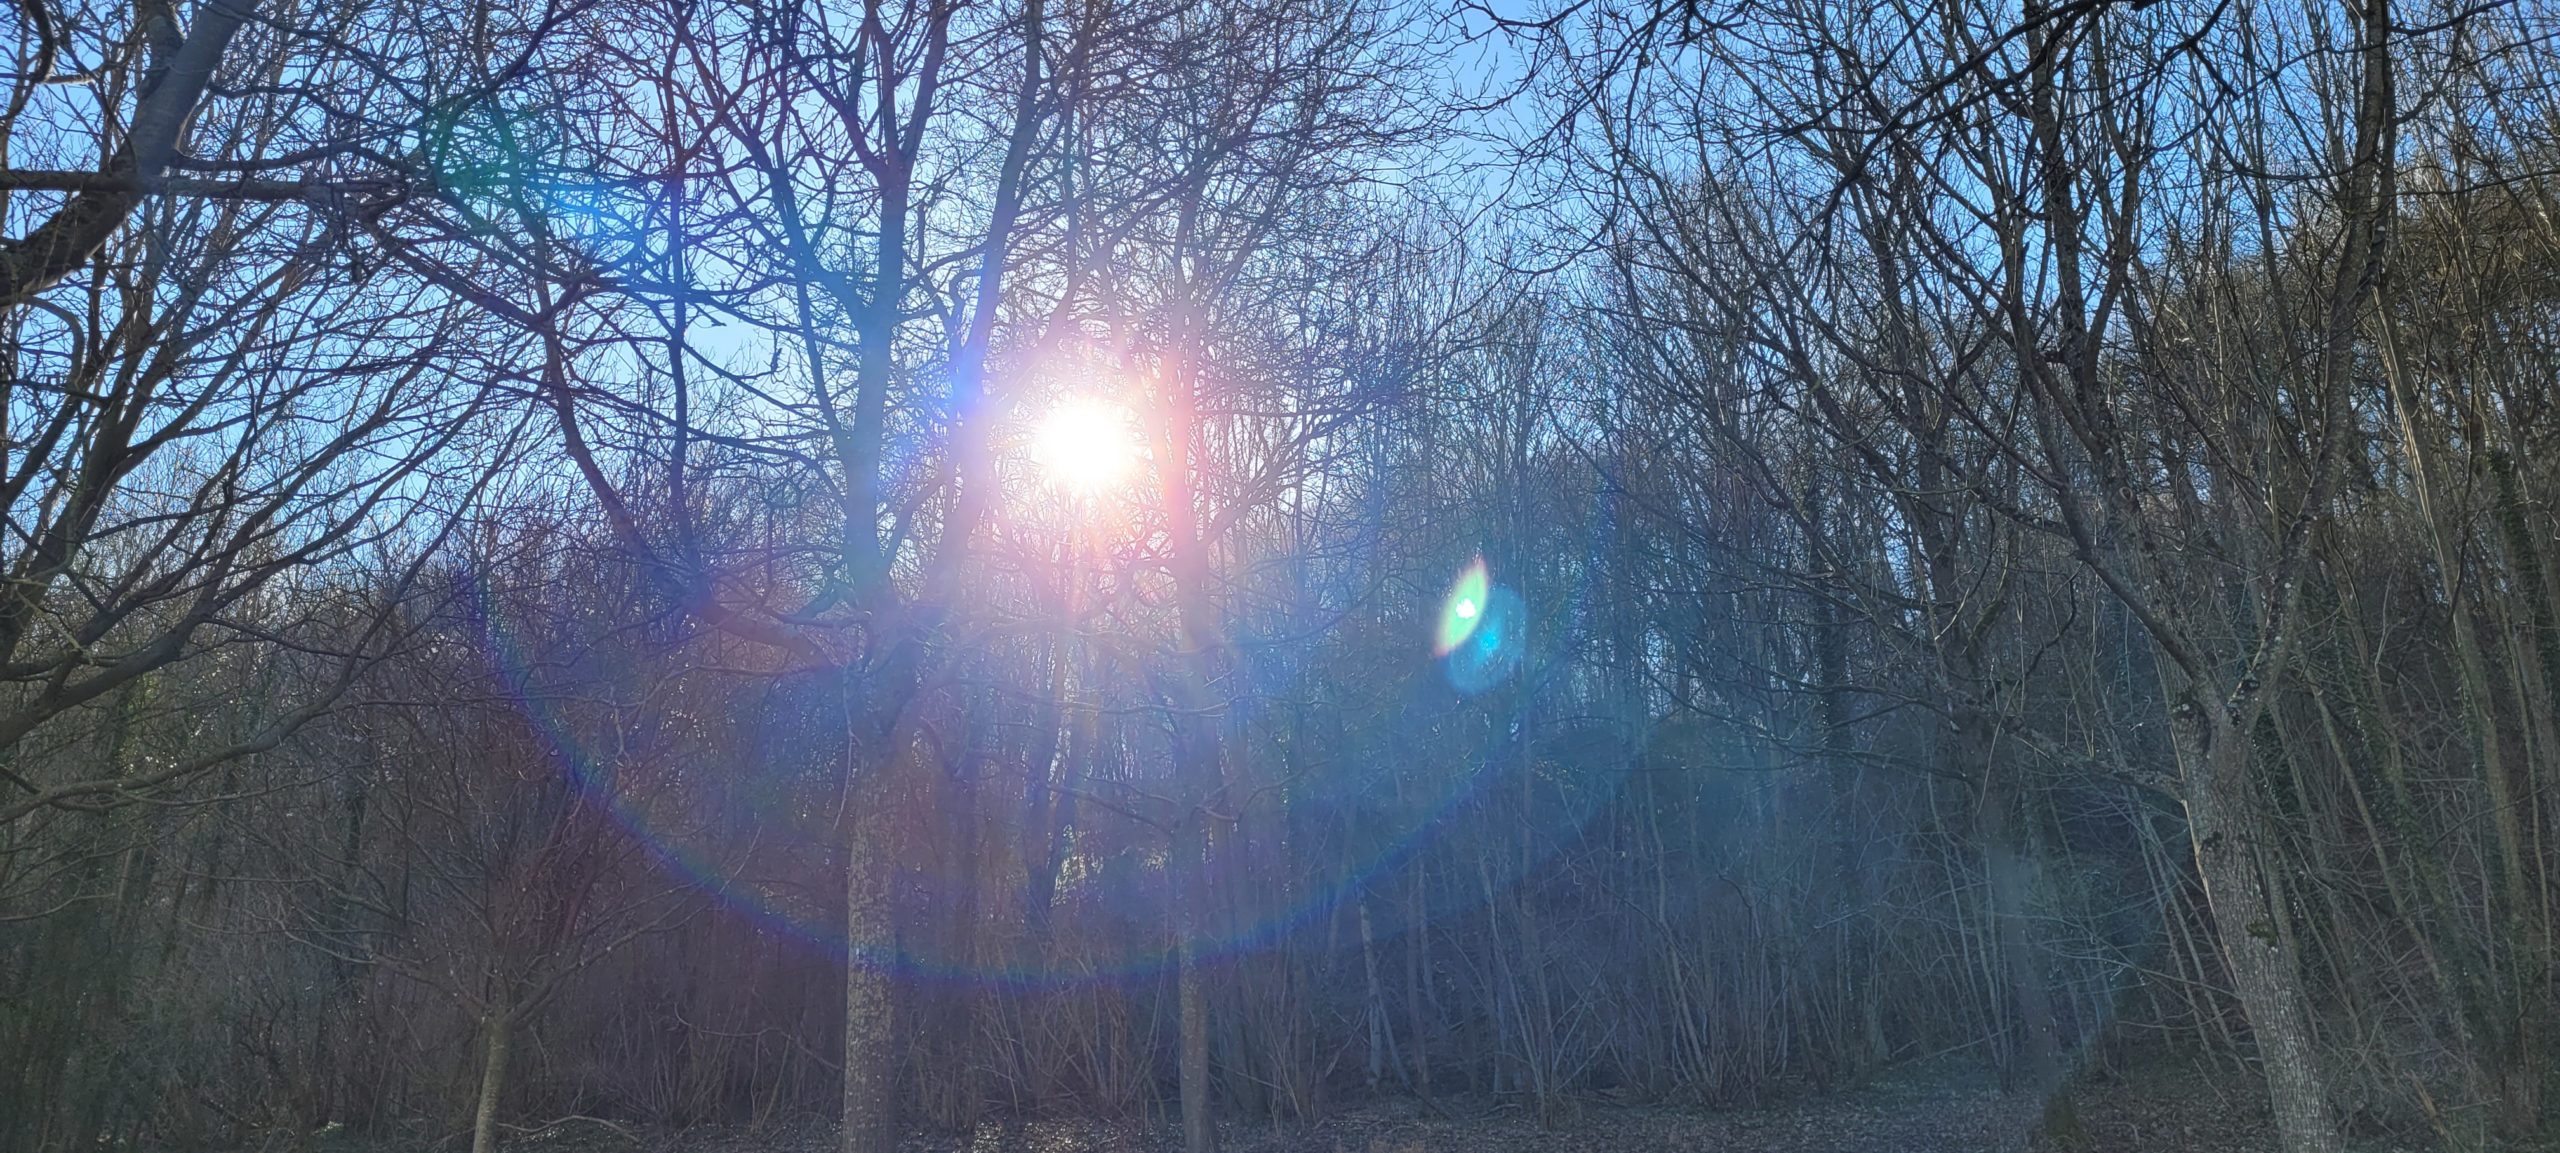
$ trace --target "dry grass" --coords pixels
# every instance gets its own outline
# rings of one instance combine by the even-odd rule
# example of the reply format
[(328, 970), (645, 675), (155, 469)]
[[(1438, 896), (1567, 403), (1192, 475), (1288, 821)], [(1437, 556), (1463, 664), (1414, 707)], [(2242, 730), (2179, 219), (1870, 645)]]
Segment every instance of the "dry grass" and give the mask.
[[(1438, 1113), (1404, 1100), (1346, 1108), (1316, 1123), (1277, 1126), (1230, 1124), (1222, 1129), (1223, 1153), (1652, 1153), (2149, 1153), (2254, 1153), (2274, 1147), (2255, 1083), (2187, 1067), (2165, 1067), (2118, 1079), (2084, 1082), (2056, 1102), (2005, 1093), (1981, 1074), (1945, 1068), (1895, 1071), (1853, 1088), (1746, 1110), (1714, 1111), (1676, 1106), (1581, 1103), (1548, 1127), (1522, 1110), (1479, 1100), (1444, 1100)], [(1169, 1126), (1087, 1121), (990, 1123), (970, 1135), (918, 1134), (905, 1141), (905, 1153), (1174, 1153), (1179, 1144)], [(735, 1129), (622, 1135), (591, 1127), (569, 1127), (508, 1142), (509, 1150), (589, 1153), (833, 1153), (831, 1127), (805, 1123), (751, 1132)], [(2384, 1142), (2358, 1145), (2371, 1153), (2423, 1147)]]

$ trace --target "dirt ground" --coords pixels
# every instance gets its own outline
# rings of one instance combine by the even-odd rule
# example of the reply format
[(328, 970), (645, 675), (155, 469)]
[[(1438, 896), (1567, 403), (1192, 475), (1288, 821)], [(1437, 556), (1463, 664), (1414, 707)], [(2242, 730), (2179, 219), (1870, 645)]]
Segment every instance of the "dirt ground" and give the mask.
[[(2274, 1147), (2255, 1083), (2198, 1069), (2152, 1069), (2126, 1079), (2076, 1085), (2067, 1110), (2048, 1110), (2040, 1100), (2005, 1094), (1985, 1077), (1961, 1070), (1904, 1070), (1844, 1090), (1748, 1109), (1726, 1111), (1584, 1102), (1547, 1127), (1521, 1110), (1482, 1101), (1444, 1100), (1438, 1113), (1409, 1100), (1345, 1109), (1317, 1123), (1289, 1125), (1229, 1124), (1221, 1130), (1224, 1153), (1532, 1153), (1538, 1151), (1737, 1153), (2110, 1153), (2153, 1150), (2180, 1153), (2254, 1153)], [(552, 1153), (830, 1153), (833, 1132), (813, 1124), (742, 1130), (636, 1133), (583, 1122), (569, 1122), (507, 1142), (508, 1149)], [(972, 1135), (913, 1135), (905, 1153), (1169, 1153), (1179, 1145), (1167, 1126), (1080, 1122), (991, 1124)], [(2418, 1147), (2361, 1141), (2358, 1153), (2392, 1153)]]

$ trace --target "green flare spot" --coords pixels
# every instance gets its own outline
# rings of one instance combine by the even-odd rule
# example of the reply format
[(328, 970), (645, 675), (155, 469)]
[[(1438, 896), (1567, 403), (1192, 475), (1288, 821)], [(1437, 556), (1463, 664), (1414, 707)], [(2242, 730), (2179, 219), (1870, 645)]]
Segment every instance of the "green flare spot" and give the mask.
[(1484, 561), (1478, 557), (1458, 578), (1444, 599), (1435, 634), (1434, 656), (1444, 656), (1468, 640), (1480, 623), (1489, 591), (1489, 579)]

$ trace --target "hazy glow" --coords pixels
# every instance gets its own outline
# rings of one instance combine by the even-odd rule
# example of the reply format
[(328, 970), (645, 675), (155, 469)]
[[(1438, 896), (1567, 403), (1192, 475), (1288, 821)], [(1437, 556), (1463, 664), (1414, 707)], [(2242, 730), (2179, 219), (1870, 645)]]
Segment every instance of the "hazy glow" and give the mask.
[(1458, 578), (1446, 596), (1434, 636), (1434, 656), (1445, 656), (1467, 641), (1477, 627), (1490, 590), (1490, 584), (1486, 564), (1478, 557)]
[(1073, 492), (1092, 494), (1126, 481), (1138, 462), (1139, 450), (1132, 415), (1120, 405), (1087, 398), (1072, 398), (1059, 403), (1038, 420), (1030, 438), (1029, 454), (1050, 482)]
[(1472, 625), (1465, 639), (1444, 655), (1442, 663), (1450, 684), (1464, 694), (1484, 693), (1502, 682), (1521, 666), (1525, 651), (1527, 620), (1525, 603), (1515, 591), (1496, 585), (1489, 588), (1483, 600), (1477, 603)]

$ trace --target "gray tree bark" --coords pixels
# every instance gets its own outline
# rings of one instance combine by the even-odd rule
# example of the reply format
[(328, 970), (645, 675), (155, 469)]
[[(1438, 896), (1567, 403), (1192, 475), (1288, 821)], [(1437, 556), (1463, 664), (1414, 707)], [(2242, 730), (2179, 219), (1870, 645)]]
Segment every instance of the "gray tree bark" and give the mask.
[(511, 1052), (513, 1020), (510, 1006), (502, 995), (485, 1011), (482, 1024), (483, 1068), (473, 1120), (472, 1153), (495, 1153), (499, 1108)]
[(1185, 1153), (1211, 1153), (1215, 1148), (1215, 1132), (1209, 1105), (1209, 1042), (1205, 984), (1200, 946), (1205, 900), (1205, 840), (1201, 814), (1195, 810), (1178, 818), (1173, 851), (1176, 916), (1177, 990), (1179, 1021), (1179, 1057), (1178, 1080)]
[(2265, 873), (2258, 837), (2262, 823), (2250, 792), (2248, 748), (2242, 733), (2222, 711), (2187, 701), (2172, 716), (2173, 733), (2186, 783), (2188, 826), (2207, 900), (2234, 988), (2249, 1023), (2259, 1053), (2279, 1134), (2288, 1153), (2335, 1153), (2344, 1148), (2317, 1064), (2311, 1018), (2293, 935), (2284, 928), (2281, 892)]
[(844, 1153), (893, 1153), (896, 1144), (895, 1047), (891, 977), (882, 957), (891, 943), (889, 790), (885, 778), (896, 752), (879, 750), (880, 761), (848, 783), (845, 853), (846, 903), (844, 1041), (840, 1150)]

